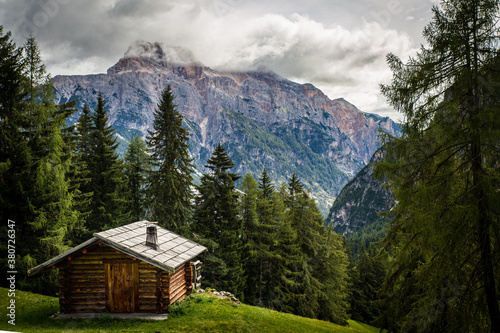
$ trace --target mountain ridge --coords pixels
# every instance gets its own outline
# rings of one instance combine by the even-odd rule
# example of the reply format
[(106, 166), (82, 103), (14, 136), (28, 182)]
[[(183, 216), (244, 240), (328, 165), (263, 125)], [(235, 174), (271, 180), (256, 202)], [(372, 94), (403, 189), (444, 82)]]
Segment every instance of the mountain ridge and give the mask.
[[(160, 43), (150, 43), (142, 41), (135, 43), (120, 60), (103, 74), (55, 76), (53, 81), (57, 103), (78, 99), (79, 109), (86, 102), (92, 110), (100, 90), (106, 100), (111, 124), (124, 145), (136, 134), (145, 137), (153, 122), (153, 112), (162, 90), (170, 85), (176, 97), (175, 102), (179, 111), (185, 118), (185, 125), (191, 133), (190, 152), (195, 159), (195, 166), (203, 172), (206, 160), (219, 141), (226, 146), (231, 156), (235, 156), (236, 171), (242, 173), (250, 172), (258, 176), (264, 167), (268, 168), (274, 181), (282, 182), (295, 171), (317, 198), (324, 213), (329, 209), (333, 199), (350, 177), (367, 163), (378, 146), (377, 138), (379, 126), (393, 135), (398, 133), (397, 125), (390, 119), (362, 112), (353, 105), (341, 98), (332, 100), (320, 90), (309, 83), (299, 84), (270, 71), (253, 71), (243, 72), (217, 71), (202, 64), (187, 51)], [(77, 122), (78, 112), (69, 121)]]
[(377, 223), (381, 223), (388, 219), (377, 214), (388, 211), (394, 204), (393, 193), (386, 189), (381, 181), (374, 177), (374, 170), (375, 164), (383, 160), (384, 154), (383, 149), (378, 149), (374, 154), (369, 163), (358, 172), (344, 187), (337, 197), (325, 222), (326, 225), (331, 225), (334, 231), (345, 236), (361, 231), (364, 228)]

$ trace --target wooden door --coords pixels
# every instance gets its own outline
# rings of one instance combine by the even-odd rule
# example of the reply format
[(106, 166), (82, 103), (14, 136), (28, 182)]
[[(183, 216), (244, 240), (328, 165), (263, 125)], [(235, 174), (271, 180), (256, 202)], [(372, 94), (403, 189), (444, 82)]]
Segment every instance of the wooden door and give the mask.
[(124, 262), (118, 262), (114, 263), (105, 263), (106, 285), (106, 307), (109, 312), (118, 313), (122, 313), (139, 312), (139, 307), (138, 301), (139, 297), (139, 284), (138, 263)]

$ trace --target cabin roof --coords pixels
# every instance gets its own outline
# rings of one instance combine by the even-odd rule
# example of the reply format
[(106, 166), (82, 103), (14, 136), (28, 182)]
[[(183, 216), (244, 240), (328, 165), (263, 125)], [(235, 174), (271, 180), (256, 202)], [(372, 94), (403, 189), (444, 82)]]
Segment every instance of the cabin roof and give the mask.
[(122, 252), (152, 265), (170, 272), (174, 272), (176, 268), (207, 250), (205, 247), (187, 239), (157, 225), (157, 234), (159, 250), (157, 251), (150, 247), (145, 245), (146, 241), (146, 227), (149, 221), (140, 221), (134, 223), (103, 231), (94, 234), (94, 237), (79, 245), (35, 267), (28, 272), (29, 276), (35, 274), (60, 262), (65, 259), (82, 250), (97, 243), (102, 243)]

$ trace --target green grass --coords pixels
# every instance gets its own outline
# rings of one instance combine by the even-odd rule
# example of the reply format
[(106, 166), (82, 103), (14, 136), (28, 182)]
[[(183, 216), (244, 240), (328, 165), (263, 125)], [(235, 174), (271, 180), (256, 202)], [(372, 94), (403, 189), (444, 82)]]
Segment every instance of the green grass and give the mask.
[(120, 320), (107, 317), (89, 320), (51, 319), (50, 316), (59, 310), (58, 298), (39, 295), (20, 291), (16, 291), (16, 326), (7, 324), (8, 317), (4, 314), (9, 301), (7, 288), (0, 288), (1, 314), (0, 330), (23, 332), (260, 332), (341, 332), (358, 333), (379, 332), (376, 328), (354, 321), (349, 321), (349, 325), (345, 327), (322, 321), (310, 319), (243, 304), (238, 305), (228, 300), (222, 300), (207, 294), (198, 294), (189, 296), (186, 300), (173, 306), (167, 320), (161, 322), (138, 320)]

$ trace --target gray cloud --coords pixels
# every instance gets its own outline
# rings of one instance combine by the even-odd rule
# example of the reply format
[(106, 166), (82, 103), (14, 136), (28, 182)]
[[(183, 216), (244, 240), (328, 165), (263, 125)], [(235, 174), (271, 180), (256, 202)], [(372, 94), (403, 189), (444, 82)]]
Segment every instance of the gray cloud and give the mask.
[(190, 49), (200, 61), (211, 67), (223, 69), (244, 70), (265, 67), (283, 76), (302, 83), (309, 82), (317, 86), (332, 98), (343, 97), (367, 112), (376, 112), (398, 118), (390, 109), (379, 92), (378, 83), (390, 81), (391, 74), (385, 62), (385, 55), (390, 51), (406, 59), (421, 42), (420, 32), (430, 17), (430, 9), (434, 0), (423, 1), (365, 0), (347, 2), (343, 0), (288, 1), (198, 0), (171, 1), (99, 0), (76, 1), (68, 0), (1, 0), (0, 19), (6, 30), (11, 30), (20, 45), (30, 33), (34, 34), (40, 45), (44, 61), (52, 74), (83, 74), (104, 72), (118, 60), (135, 40), (157, 41)]

